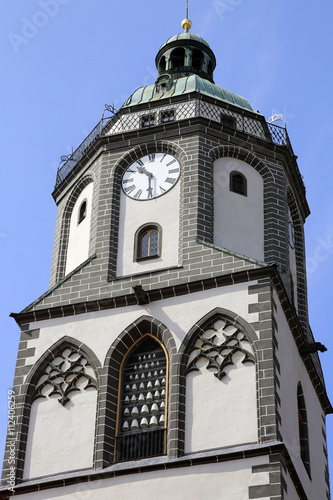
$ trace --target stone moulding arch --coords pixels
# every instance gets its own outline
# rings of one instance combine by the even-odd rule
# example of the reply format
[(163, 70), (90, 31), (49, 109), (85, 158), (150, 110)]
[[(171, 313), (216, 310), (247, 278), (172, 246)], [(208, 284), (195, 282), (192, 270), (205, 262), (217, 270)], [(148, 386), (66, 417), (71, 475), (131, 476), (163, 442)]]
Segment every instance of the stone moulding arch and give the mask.
[[(18, 419), (18, 439), (19, 447), (17, 455), (17, 464), (16, 468), (18, 481), (22, 480), (23, 476), (25, 457), (29, 427), (29, 423), (31, 408), (33, 402), (37, 384), (41, 374), (51, 360), (55, 358), (63, 351), (67, 348), (71, 348), (84, 355), (94, 372), (97, 383), (97, 390), (99, 394), (100, 384), (101, 364), (94, 352), (86, 345), (74, 338), (68, 336), (64, 336), (44, 352), (44, 353), (34, 365), (30, 371), (22, 387), (21, 395), (22, 407), (22, 411), (21, 418)], [(95, 438), (96, 441), (96, 433)]]
[(234, 146), (216, 146), (210, 150), (209, 154), (212, 162), (220, 158), (228, 157), (238, 159), (243, 161), (253, 167), (264, 178), (270, 178), (274, 183), (274, 176), (263, 160), (262, 160), (253, 153), (244, 149)]
[(103, 468), (115, 461), (115, 444), (116, 428), (118, 409), (118, 398), (120, 374), (123, 360), (135, 343), (148, 334), (159, 341), (163, 345), (167, 355), (169, 367), (169, 394), (168, 417), (167, 444), (168, 456), (173, 455), (176, 445), (173, 429), (173, 424), (177, 410), (173, 402), (174, 397), (173, 393), (176, 391), (175, 372), (176, 345), (173, 336), (166, 326), (156, 319), (152, 317), (144, 315), (139, 318), (128, 326), (116, 339), (112, 344), (106, 356), (104, 366), (105, 366), (103, 382), (101, 385), (101, 394), (106, 394), (99, 402), (99, 416), (97, 422), (97, 435), (103, 435), (103, 442), (96, 443), (98, 460), (97, 467)]
[(60, 242), (58, 259), (56, 275), (56, 283), (60, 281), (65, 275), (66, 262), (67, 258), (68, 243), (69, 239), (70, 221), (72, 212), (75, 204), (79, 196), (85, 187), (92, 182), (94, 182), (94, 174), (91, 172), (89, 172), (81, 178), (74, 187), (68, 199), (65, 207), (63, 212), (61, 225)]
[[(263, 202), (265, 207), (264, 216), (264, 248), (265, 262), (276, 262), (278, 259), (275, 248), (274, 250), (275, 232), (274, 225), (276, 221), (276, 213), (272, 203), (268, 203), (273, 193), (277, 191), (276, 182), (274, 174), (264, 161), (251, 152), (236, 146), (216, 146), (210, 150), (209, 154), (212, 164), (212, 173), (215, 160), (228, 157), (243, 161), (255, 169), (259, 173), (263, 180)], [(213, 186), (212, 189), (212, 205), (214, 208), (214, 199)], [(212, 242), (213, 240), (214, 228), (212, 228)], [(212, 187), (214, 184), (212, 179), (212, 181)]]
[(178, 372), (179, 380), (179, 400), (177, 401), (179, 405), (179, 420), (177, 425), (179, 429), (179, 454), (183, 454), (185, 442), (185, 420), (186, 382), (186, 371), (188, 364), (190, 352), (199, 334), (204, 332), (212, 323), (220, 319), (229, 321), (233, 325), (239, 329), (245, 336), (253, 350), (256, 369), (256, 388), (258, 388), (259, 372), (257, 345), (256, 345), (259, 340), (252, 326), (241, 317), (232, 311), (218, 307), (208, 313), (195, 323), (184, 338), (179, 350)]
[[(157, 140), (136, 146), (125, 153), (118, 159), (113, 169), (112, 203), (110, 221), (112, 221), (110, 232), (109, 273), (108, 274), (109, 280), (115, 279), (116, 275), (118, 247), (120, 201), (121, 191), (121, 180), (125, 169), (135, 161), (140, 158), (154, 152), (164, 152), (174, 155), (179, 161), (183, 169), (188, 160), (188, 156), (184, 149), (171, 141), (163, 140)], [(179, 246), (178, 250), (179, 256), (179, 261), (181, 261), (182, 251), (182, 240), (183, 202), (183, 176), (181, 176), (180, 183), (180, 216), (179, 239)]]

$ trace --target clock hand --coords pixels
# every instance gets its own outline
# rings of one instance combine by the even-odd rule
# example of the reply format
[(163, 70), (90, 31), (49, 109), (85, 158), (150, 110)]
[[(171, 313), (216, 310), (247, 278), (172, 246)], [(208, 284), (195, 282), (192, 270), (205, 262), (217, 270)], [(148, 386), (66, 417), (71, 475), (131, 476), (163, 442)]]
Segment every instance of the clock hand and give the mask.
[(153, 177), (153, 174), (148, 172), (149, 176), (148, 174), (148, 190), (147, 188), (148, 194), (148, 198), (152, 198), (153, 196), (153, 192), (152, 194), (153, 188), (151, 186), (151, 181)]
[(148, 176), (153, 175), (149, 172), (148, 172), (144, 166), (139, 166), (137, 169), (137, 170), (139, 173), (143, 173)]

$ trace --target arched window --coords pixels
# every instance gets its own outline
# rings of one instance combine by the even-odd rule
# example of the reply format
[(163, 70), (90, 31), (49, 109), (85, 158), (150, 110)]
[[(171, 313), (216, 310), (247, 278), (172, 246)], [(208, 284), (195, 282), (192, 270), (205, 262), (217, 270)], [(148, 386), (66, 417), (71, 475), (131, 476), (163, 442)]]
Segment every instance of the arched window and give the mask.
[(204, 60), (204, 56), (203, 52), (197, 49), (194, 49), (192, 55), (192, 67), (196, 69), (196, 70), (200, 70), (204, 69), (202, 67)]
[(88, 201), (84, 200), (81, 205), (79, 210), (78, 223), (79, 224), (86, 218), (87, 212), (87, 202)]
[(155, 258), (160, 256), (161, 240), (161, 232), (160, 227), (154, 224), (154, 225), (145, 226), (138, 231), (136, 237), (136, 247), (135, 251), (136, 255), (136, 259), (140, 259)]
[(159, 70), (160, 72), (165, 71), (166, 67), (166, 60), (165, 56), (163, 56), (160, 61), (159, 66)]
[(247, 182), (246, 177), (242, 174), (238, 172), (231, 172), (230, 175), (230, 191), (247, 196)]
[(123, 364), (121, 372), (121, 391), (119, 405), (118, 430), (116, 440), (116, 461), (132, 460), (166, 454), (166, 402), (167, 380), (167, 361), (163, 346), (148, 334), (129, 352)]
[(171, 62), (171, 69), (174, 69), (184, 67), (185, 63), (185, 50), (182, 48), (177, 48), (172, 51), (170, 58)]
[(301, 383), (299, 382), (297, 392), (298, 418), (299, 434), (300, 452), (301, 458), (308, 473), (310, 476), (310, 455), (309, 448), (308, 425), (307, 414), (304, 395)]

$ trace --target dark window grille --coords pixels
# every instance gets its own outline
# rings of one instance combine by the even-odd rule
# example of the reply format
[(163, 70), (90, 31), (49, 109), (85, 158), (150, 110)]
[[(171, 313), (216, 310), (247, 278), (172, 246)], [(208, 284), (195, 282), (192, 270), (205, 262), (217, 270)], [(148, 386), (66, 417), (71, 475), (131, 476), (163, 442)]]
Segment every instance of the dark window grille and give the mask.
[(136, 433), (129, 433), (120, 435), (116, 439), (116, 461), (123, 461), (132, 460), (157, 456), (165, 454), (165, 440), (166, 428), (160, 428), (158, 429)]
[(161, 114), (161, 123), (164, 123), (171, 122), (175, 121), (175, 117), (174, 110), (168, 110), (166, 111), (162, 111)]
[(223, 113), (221, 113), (220, 118), (220, 123), (224, 126), (231, 128), (236, 128), (236, 120), (235, 118), (230, 116)]
[(150, 115), (145, 115), (141, 117), (141, 128), (147, 128), (155, 125), (155, 115), (153, 114), (148, 114)]
[(231, 191), (238, 194), (247, 195), (247, 182), (245, 176), (239, 173), (233, 173), (233, 171), (230, 175), (230, 191)]

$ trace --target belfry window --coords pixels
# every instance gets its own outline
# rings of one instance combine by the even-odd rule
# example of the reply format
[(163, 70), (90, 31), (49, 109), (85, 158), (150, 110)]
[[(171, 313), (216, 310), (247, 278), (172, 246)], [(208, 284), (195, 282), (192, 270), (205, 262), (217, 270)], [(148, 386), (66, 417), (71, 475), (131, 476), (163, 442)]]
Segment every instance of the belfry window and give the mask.
[(239, 194), (246, 196), (247, 196), (247, 182), (246, 177), (242, 174), (238, 172), (231, 172), (230, 175), (230, 191)]
[(87, 202), (88, 201), (84, 200), (81, 205), (79, 210), (78, 223), (79, 224), (86, 218), (87, 212)]
[(300, 452), (301, 458), (308, 473), (310, 476), (310, 454), (309, 447), (308, 426), (307, 413), (305, 404), (305, 400), (303, 392), (302, 386), (299, 382), (297, 392), (298, 417), (299, 435)]
[(153, 225), (149, 226), (146, 226), (142, 228), (137, 232), (135, 245), (136, 247), (135, 251), (136, 259), (140, 259), (155, 258), (160, 256), (161, 240), (161, 231), (157, 225)]
[(138, 459), (166, 454), (166, 403), (167, 381), (167, 360), (163, 347), (151, 335), (146, 335), (129, 353), (125, 360), (121, 373), (121, 390), (119, 406), (118, 429), (116, 441), (116, 460), (121, 461)]
[(171, 69), (175, 69), (184, 67), (185, 65), (185, 49), (181, 48), (177, 48), (172, 51), (170, 58), (171, 62)]

